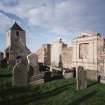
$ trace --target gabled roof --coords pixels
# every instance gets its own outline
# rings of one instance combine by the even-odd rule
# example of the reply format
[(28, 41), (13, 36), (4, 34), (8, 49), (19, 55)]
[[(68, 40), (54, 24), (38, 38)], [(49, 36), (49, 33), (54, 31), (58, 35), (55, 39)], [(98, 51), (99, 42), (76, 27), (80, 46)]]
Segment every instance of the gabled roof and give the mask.
[(25, 31), (15, 22), (11, 28), (9, 29), (14, 30), (16, 30)]

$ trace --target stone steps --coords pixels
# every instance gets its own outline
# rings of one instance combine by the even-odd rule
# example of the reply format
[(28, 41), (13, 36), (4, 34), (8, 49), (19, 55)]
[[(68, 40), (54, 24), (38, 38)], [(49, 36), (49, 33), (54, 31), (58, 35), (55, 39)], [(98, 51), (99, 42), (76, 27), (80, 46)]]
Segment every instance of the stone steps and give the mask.
[(44, 79), (38, 79), (38, 80), (30, 82), (29, 84), (32, 85), (36, 85), (44, 83)]

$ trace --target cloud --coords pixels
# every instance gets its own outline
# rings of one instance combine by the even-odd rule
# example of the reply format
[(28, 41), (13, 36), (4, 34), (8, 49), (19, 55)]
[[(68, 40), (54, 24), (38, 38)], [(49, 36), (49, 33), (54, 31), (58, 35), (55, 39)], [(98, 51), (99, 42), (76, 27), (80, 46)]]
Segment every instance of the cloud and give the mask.
[[(100, 29), (102, 26), (101, 22), (102, 23), (105, 16), (104, 15), (104, 11), (105, 9), (103, 4), (98, 1), (100, 0), (94, 0), (91, 2), (90, 0), (86, 2), (87, 1), (79, 0), (81, 1), (72, 0), (68, 0), (64, 1), (64, 0), (62, 2), (58, 3), (56, 3), (52, 5), (49, 3), (46, 4), (48, 5), (40, 5), (38, 8), (34, 7), (30, 9), (29, 10), (26, 14), (26, 16), (30, 24), (36, 25), (40, 25), (40, 26), (49, 28), (50, 31), (58, 34), (62, 33), (63, 34), (69, 34), (71, 32), (91, 31), (103, 31)], [(94, 8), (93, 6), (94, 4)]]
[(13, 21), (14, 20), (12, 20), (0, 13), (0, 51), (3, 51), (5, 47), (4, 44), (5, 46), (5, 42), (6, 32), (11, 25), (12, 25)]
[(0, 13), (0, 33), (4, 34), (11, 25), (12, 25), (13, 21), (13, 20)]
[(14, 14), (7, 12), (6, 12), (2, 10), (0, 10), (0, 13), (9, 18), (13, 20), (22, 21), (24, 20), (18, 16), (17, 16)]
[[(28, 34), (29, 34), (31, 38), (36, 37), (34, 38), (39, 37), (39, 41), (43, 39), (47, 41), (51, 39), (49, 38), (54, 38), (61, 34), (61, 36), (68, 40), (73, 39), (71, 38), (75, 37), (75, 33), (90, 31), (95, 31), (103, 33), (105, 33), (104, 26), (105, 28), (105, 13), (104, 15), (105, 9), (105, 1), (97, 0), (54, 0), (5, 0), (3, 1), (4, 0), (0, 1), (0, 8), (2, 15), (0, 18), (1, 21), (0, 26), (2, 26), (3, 31), (5, 31), (9, 24), (10, 24), (15, 20), (19, 22), (21, 24), (28, 30)], [(47, 34), (48, 38), (47, 40), (46, 36)]]
[[(32, 0), (28, 1), (24, 0), (18, 0), (18, 2), (13, 0), (9, 0), (11, 1), (5, 0), (5, 2), (1, 3), (0, 7), (3, 12), (4, 13), (10, 18), (18, 20), (23, 19), (21, 22), (25, 19), (26, 19), (28, 24), (34, 26), (32, 25), (44, 27), (48, 27), (51, 32), (64, 33), (69, 33), (72, 31), (77, 31), (75, 32), (86, 30), (94, 30), (97, 28), (98, 28), (102, 27), (101, 22), (102, 24), (102, 20), (104, 20), (104, 13), (105, 7), (104, 9), (105, 2), (101, 2), (100, 0), (90, 0), (86, 1), (82, 0), (56, 0), (58, 1), (54, 0)], [(9, 12), (6, 12), (5, 7), (6, 4), (11, 4), (6, 7), (8, 11)], [(17, 5), (9, 7), (13, 3)], [(94, 8), (93, 6), (94, 4)], [(26, 21), (25, 22), (26, 24)]]
[(2, 4), (6, 6), (14, 6), (18, 5), (18, 0), (2, 0)]

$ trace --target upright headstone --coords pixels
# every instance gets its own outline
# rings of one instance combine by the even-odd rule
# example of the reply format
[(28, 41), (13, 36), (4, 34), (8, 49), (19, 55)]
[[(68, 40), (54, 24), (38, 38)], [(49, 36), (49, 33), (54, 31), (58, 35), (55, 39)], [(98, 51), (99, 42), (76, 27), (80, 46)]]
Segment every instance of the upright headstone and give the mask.
[(3, 52), (0, 52), (0, 65), (2, 60), (3, 60), (4, 56)]
[(30, 69), (33, 73), (33, 75), (39, 73), (39, 69), (38, 58), (36, 54), (34, 53), (30, 54), (27, 56), (27, 58)]
[(77, 70), (76, 80), (77, 82), (77, 90), (81, 90), (82, 89), (87, 88), (87, 79), (86, 72), (82, 66), (79, 66)]
[(1, 51), (0, 53), (0, 69), (1, 71), (2, 62), (4, 55)]
[(28, 83), (27, 79), (28, 77), (28, 73), (27, 75), (28, 70), (28, 66), (27, 59), (26, 58), (22, 58), (21, 62), (18, 63), (14, 66), (13, 71), (13, 81), (12, 82), (13, 86), (18, 86), (18, 87), (27, 85)]
[(29, 84), (34, 85), (35, 85), (39, 84), (44, 83), (43, 75), (45, 75), (39, 71), (38, 57), (37, 56), (35, 53), (32, 53), (28, 55), (27, 58), (29, 67), (28, 76), (28, 80)]

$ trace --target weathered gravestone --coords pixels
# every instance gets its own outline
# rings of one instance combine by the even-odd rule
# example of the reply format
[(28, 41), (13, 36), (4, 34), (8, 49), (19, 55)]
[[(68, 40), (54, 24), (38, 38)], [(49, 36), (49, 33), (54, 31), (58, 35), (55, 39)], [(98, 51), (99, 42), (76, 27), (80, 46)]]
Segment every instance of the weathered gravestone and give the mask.
[(86, 72), (82, 66), (79, 66), (77, 70), (76, 78), (77, 84), (77, 90), (81, 90), (82, 89), (87, 88), (87, 79)]
[(39, 73), (39, 69), (38, 58), (36, 54), (34, 53), (30, 54), (27, 56), (28, 63), (30, 68), (29, 68), (33, 73), (34, 76), (36, 74)]
[(12, 82), (13, 86), (18, 86), (18, 87), (27, 85), (28, 84), (27, 80), (28, 76), (27, 71), (28, 73), (28, 63), (26, 58), (22, 58), (22, 60), (15, 65), (13, 69), (13, 81)]
[(28, 80), (29, 84), (34, 85), (35, 85), (39, 84), (44, 83), (44, 79), (42, 78), (44, 74), (42, 74), (39, 70), (38, 58), (36, 54), (34, 53), (32, 53), (28, 55), (27, 58), (29, 67), (28, 76)]

